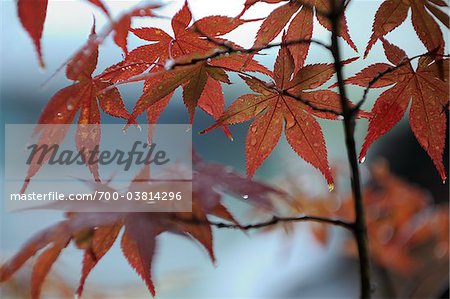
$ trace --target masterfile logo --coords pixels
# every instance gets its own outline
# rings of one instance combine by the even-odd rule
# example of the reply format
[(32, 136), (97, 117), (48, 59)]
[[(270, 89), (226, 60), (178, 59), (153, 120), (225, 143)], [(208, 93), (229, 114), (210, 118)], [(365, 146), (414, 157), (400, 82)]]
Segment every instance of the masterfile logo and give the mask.
[(35, 209), (56, 209), (89, 212), (180, 212), (191, 211), (192, 188), (192, 137), (185, 125), (155, 125), (139, 127), (131, 127), (124, 131), (121, 125), (7, 125), (5, 129), (5, 190), (8, 210)]

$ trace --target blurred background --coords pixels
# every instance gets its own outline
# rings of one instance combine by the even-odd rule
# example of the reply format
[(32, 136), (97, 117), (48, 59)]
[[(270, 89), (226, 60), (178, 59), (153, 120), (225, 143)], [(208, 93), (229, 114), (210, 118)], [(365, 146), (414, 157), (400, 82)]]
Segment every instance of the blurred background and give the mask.
[[(198, 245), (186, 239), (166, 233), (160, 237), (153, 269), (158, 298), (357, 298), (359, 291), (358, 265), (354, 257), (345, 249), (348, 236), (338, 228), (331, 228), (326, 245), (321, 243), (307, 224), (297, 224), (287, 237), (283, 228), (246, 234), (236, 231), (214, 229), (214, 246), (218, 264), (211, 264), (205, 251)], [(2, 143), (5, 123), (35, 123), (41, 111), (51, 96), (62, 87), (71, 84), (60, 71), (48, 84), (42, 85), (86, 40), (91, 28), (93, 14), (100, 29), (108, 23), (101, 12), (84, 1), (50, 1), (42, 41), (46, 70), (39, 69), (31, 41), (22, 28), (17, 17), (16, 3), (12, 1), (1, 1), (1, 99)], [(342, 176), (335, 195), (328, 195), (326, 182), (315, 169), (304, 162), (291, 150), (283, 136), (275, 150), (257, 173), (256, 179), (279, 186), (300, 188), (305, 197), (333, 197), (337, 202), (333, 209), (339, 210), (349, 191), (349, 185), (342, 125), (339, 121), (321, 121), (330, 161)], [(399, 125), (374, 144), (361, 171), (365, 184), (370, 182), (370, 166), (382, 156), (387, 160), (392, 173), (422, 190), (428, 199), (427, 207), (434, 202), (449, 203), (448, 183), (442, 183), (431, 161), (415, 140), (405, 116)], [(375, 281), (374, 288), (376, 297), (448, 297), (448, 241), (439, 254), (419, 251), (417, 258), (429, 266), (432, 261), (438, 265), (430, 268), (439, 278), (428, 281), (412, 273), (406, 275), (388, 267), (374, 267)], [(149, 296), (145, 286), (126, 262), (117, 243), (92, 272), (85, 287), (85, 298), (143, 298)], [(248, 124), (231, 127), (235, 140), (231, 143), (219, 129), (205, 135), (195, 134), (213, 123), (212, 118), (198, 109), (193, 129), (193, 145), (204, 159), (217, 161), (234, 167), (245, 173), (245, 138)], [(7, 212), (0, 204), (0, 259), (10, 258), (31, 235), (63, 218), (62, 213), (49, 211)], [(56, 265), (43, 293), (43, 298), (72, 296), (77, 284), (81, 267), (82, 253), (71, 245), (65, 251)], [(364, 50), (370, 35), (373, 17), (381, 1), (353, 1), (347, 12), (350, 34), (361, 54)], [(244, 0), (215, 1), (189, 0), (194, 19), (216, 14), (235, 16), (242, 10)], [(386, 37), (412, 56), (426, 52), (415, 33), (408, 16), (407, 21)], [(165, 5), (157, 13), (170, 19), (144, 19), (133, 22), (133, 27), (147, 26), (160, 27), (171, 34), (170, 17), (182, 7), (183, 0), (162, 1)], [(160, 119), (162, 123), (189, 123), (179, 89)], [(27, 297), (29, 267), (16, 274), (16, 280), (0, 289), (5, 298)], [(245, 24), (225, 37), (245, 47), (250, 47), (261, 22)], [(108, 39), (101, 47), (97, 73), (122, 59), (122, 52)], [(360, 59), (345, 68), (346, 76), (351, 76), (369, 64), (386, 60), (379, 41), (366, 60)], [(233, 85), (223, 86), (227, 104), (249, 90), (237, 76), (231, 75)], [(142, 91), (139, 83), (119, 87), (127, 107), (130, 111)], [(248, 207), (236, 199), (227, 198), (226, 202), (230, 210), (241, 216), (242, 223), (251, 221)], [(257, 4), (243, 16), (248, 19), (267, 16), (277, 5)], [(312, 46), (306, 63), (331, 62), (329, 54), (317, 47)], [(108, 7), (114, 16), (138, 3), (133, 1), (106, 1)], [(277, 49), (271, 49), (256, 58), (269, 69), (273, 69)], [(367, 120), (359, 120), (356, 129), (357, 148), (361, 146), (367, 127)], [(314, 38), (329, 41), (330, 33), (317, 23), (314, 27)], [(368, 111), (383, 89), (371, 91), (365, 107)], [(362, 89), (349, 87), (349, 98), (355, 102), (362, 96)], [(360, 56), (343, 41), (344, 57)], [(129, 50), (143, 43), (130, 34)], [(122, 122), (103, 114), (102, 121), (106, 123)], [(424, 293), (415, 293), (422, 283), (426, 284)], [(448, 166), (448, 137), (444, 163)]]

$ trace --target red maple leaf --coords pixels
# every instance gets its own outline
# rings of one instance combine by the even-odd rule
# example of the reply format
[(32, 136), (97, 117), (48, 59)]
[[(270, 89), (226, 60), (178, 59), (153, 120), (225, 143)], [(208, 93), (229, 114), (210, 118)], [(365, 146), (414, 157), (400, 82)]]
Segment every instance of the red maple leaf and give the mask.
[(371, 65), (352, 77), (346, 80), (347, 83), (366, 87), (375, 76), (395, 66), (399, 67), (383, 76), (370, 88), (391, 87), (379, 96), (372, 108), (368, 132), (360, 154), (360, 161), (363, 161), (367, 151), (372, 143), (386, 133), (401, 120), (411, 101), (409, 120), (413, 133), (420, 144), (426, 151), (433, 161), (442, 179), (446, 179), (445, 168), (442, 161), (446, 135), (446, 108), (449, 102), (448, 69), (448, 59), (435, 61), (429, 56), (424, 56), (419, 59), (418, 67), (415, 71), (408, 60), (405, 52), (382, 38), (384, 50), (387, 58), (393, 64), (379, 63)]
[(421, 41), (429, 51), (439, 49), (442, 53), (444, 49), (444, 41), (443, 34), (438, 24), (433, 17), (433, 16), (448, 28), (450, 27), (448, 14), (440, 8), (449, 6), (444, 0), (385, 0), (378, 9), (376, 13), (372, 28), (372, 34), (365, 51), (364, 56), (365, 58), (374, 44), (380, 39), (403, 23), (408, 15), (410, 8), (412, 12), (412, 20), (413, 26)]
[[(331, 188), (333, 184), (333, 180), (328, 163), (325, 142), (320, 126), (315, 117), (330, 119), (337, 119), (337, 115), (341, 110), (340, 97), (336, 92), (329, 90), (312, 90), (318, 88), (330, 79), (335, 72), (333, 64), (319, 64), (303, 66), (298, 72), (294, 73), (294, 61), (287, 47), (282, 47), (279, 52), (274, 67), (274, 83), (269, 84), (254, 78), (242, 77), (250, 88), (257, 93), (244, 95), (235, 100), (215, 125), (203, 131), (203, 133), (211, 130), (219, 125), (240, 123), (255, 118), (249, 129), (246, 141), (246, 154), (247, 174), (251, 177), (269, 155), (277, 144), (282, 132), (284, 121), (286, 138), (294, 151), (306, 161), (321, 171)], [(315, 110), (289, 95), (297, 96), (306, 100), (317, 108), (330, 109), (336, 112), (337, 114)], [(352, 59), (343, 63), (351, 62)]]
[[(76, 134), (76, 142), (77, 148), (85, 154), (90, 150), (100, 143), (100, 112), (98, 104), (103, 111), (113, 116), (127, 119), (129, 115), (124, 106), (119, 90), (111, 86), (112, 84), (92, 76), (97, 64), (98, 54), (98, 44), (88, 58), (84, 53), (80, 52), (67, 64), (66, 75), (68, 79), (75, 81), (75, 83), (58, 91), (50, 100), (42, 112), (35, 129), (34, 134), (39, 134), (38, 145), (50, 145), (62, 143), (69, 127), (53, 126), (50, 125), (58, 125), (71, 124), (79, 110), (78, 126)], [(34, 156), (27, 173), (22, 190), (23, 193), (28, 185), (31, 178), (38, 172), (42, 165), (47, 162), (51, 155), (49, 151), (41, 162), (40, 157)], [(89, 168), (96, 180), (100, 180), (97, 164), (89, 164)], [(90, 40), (95, 40), (95, 23), (92, 29)], [(81, 61), (84, 67), (81, 72), (78, 68)], [(74, 67), (77, 67), (77, 72), (74, 71)]]
[[(192, 16), (186, 1), (184, 5), (172, 20), (173, 37), (161, 29), (152, 27), (132, 29), (133, 33), (138, 37), (151, 43), (137, 48), (131, 51), (125, 60), (107, 69), (102, 76), (114, 82), (124, 81), (145, 71), (151, 66), (157, 64), (157, 66), (153, 67), (145, 80), (143, 95), (139, 98), (130, 118), (131, 122), (143, 112), (147, 112), (148, 123), (156, 123), (160, 114), (166, 107), (172, 97), (174, 90), (180, 86), (183, 86), (183, 99), (188, 111), (191, 123), (193, 122), (195, 110), (197, 106), (217, 119), (224, 111), (224, 98), (220, 82), (231, 84), (225, 71), (250, 71), (271, 74), (267, 69), (252, 59), (248, 60), (249, 55), (223, 55), (209, 61), (199, 62), (191, 66), (181, 67), (171, 70), (171, 66), (180, 60), (187, 61), (191, 59), (200, 58), (220, 50), (221, 47), (207, 39), (204, 35), (213, 38), (222, 43), (227, 42), (230, 46), (239, 47), (219, 37), (230, 32), (248, 21), (222, 16), (209, 16), (198, 20), (191, 24)], [(225, 134), (229, 135), (228, 129), (224, 127)], [(168, 70), (164, 71), (163, 66)]]
[(38, 55), (39, 65), (44, 68), (44, 61), (42, 56), (41, 41), (42, 34), (47, 12), (47, 8), (48, 0), (37, 0), (33, 1), (29, 0), (18, 0), (17, 5), (18, 11), (18, 15), (22, 25), (27, 32), (30, 36), (33, 42)]
[[(286, 26), (293, 16), (294, 16), (288, 28), (286, 36), (286, 41), (294, 41), (300, 39), (311, 39), (313, 31), (314, 14), (313, 9), (316, 11), (316, 17), (320, 24), (331, 32), (331, 23), (329, 19), (322, 14), (330, 11), (330, 5), (329, 1), (317, 0), (308, 0), (306, 1), (289, 1), (273, 10), (265, 19), (257, 33), (253, 47), (259, 48), (265, 46), (276, 38)], [(295, 64), (295, 74), (304, 64), (310, 46), (309, 42), (305, 44), (291, 45), (288, 47)], [(351, 39), (349, 34), (345, 14), (341, 21), (341, 29), (339, 35), (357, 52), (357, 48)], [(239, 16), (245, 13), (245, 11), (258, 2), (275, 3), (287, 2), (285, 0), (247, 0), (243, 10)]]

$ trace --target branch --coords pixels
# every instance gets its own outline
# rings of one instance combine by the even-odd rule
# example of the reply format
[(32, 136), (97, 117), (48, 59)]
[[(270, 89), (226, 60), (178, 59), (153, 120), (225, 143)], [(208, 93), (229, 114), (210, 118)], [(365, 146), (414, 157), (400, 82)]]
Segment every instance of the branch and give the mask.
[[(370, 260), (367, 242), (367, 233), (364, 210), (359, 169), (357, 158), (354, 133), (355, 129), (355, 115), (347, 100), (345, 85), (343, 75), (340, 48), (338, 38), (340, 28), (341, 16), (340, 14), (335, 17), (330, 19), (332, 27), (332, 52), (336, 74), (344, 120), (343, 120), (345, 136), (345, 141), (349, 165), (351, 170), (351, 181), (352, 191), (354, 198), (354, 209), (355, 213), (354, 232), (358, 250), (360, 279), (360, 298), (369, 299), (371, 295)], [(340, 8), (343, 4), (338, 5), (335, 0), (330, 0), (332, 11), (344, 13)]]
[(304, 216), (292, 217), (281, 217), (275, 216), (270, 220), (264, 222), (253, 224), (242, 225), (231, 223), (227, 223), (211, 221), (206, 221), (195, 218), (193, 219), (182, 219), (176, 218), (176, 220), (179, 220), (193, 224), (205, 225), (209, 225), (214, 226), (218, 228), (223, 228), (234, 229), (247, 230), (258, 229), (274, 225), (279, 223), (300, 222), (308, 222), (306, 221), (323, 223), (342, 227), (351, 231), (354, 231), (354, 227), (353, 224), (342, 220), (333, 219), (317, 216), (308, 216)]
[(358, 112), (367, 99), (368, 93), (372, 86), (384, 76), (395, 71), (396, 70), (404, 66), (414, 60), (422, 57), (429, 56), (438, 56), (443, 58), (447, 58), (450, 57), (450, 55), (448, 54), (436, 54), (431, 52), (433, 51), (429, 51), (429, 52), (417, 55), (410, 58), (405, 58), (400, 64), (391, 67), (382, 72), (378, 73), (368, 84), (364, 91), (363, 95), (361, 99), (353, 108), (352, 114), (353, 113), (354, 114), (358, 113)]
[(320, 46), (328, 50), (332, 49), (330, 46), (318, 40), (312, 39), (300, 39), (283, 42), (273, 43), (268, 44), (264, 46), (258, 47), (244, 48), (234, 47), (231, 43), (219, 41), (206, 36), (200, 32), (196, 26), (196, 31), (199, 33), (209, 41), (220, 47), (222, 47), (225, 49), (218, 49), (211, 54), (201, 57), (193, 58), (188, 61), (182, 62), (175, 62), (169, 65), (168, 70), (172, 70), (177, 67), (193, 65), (199, 62), (207, 61), (218, 57), (223, 55), (238, 54), (253, 54), (259, 52), (259, 51), (276, 47), (287, 46), (302, 44), (315, 44)]

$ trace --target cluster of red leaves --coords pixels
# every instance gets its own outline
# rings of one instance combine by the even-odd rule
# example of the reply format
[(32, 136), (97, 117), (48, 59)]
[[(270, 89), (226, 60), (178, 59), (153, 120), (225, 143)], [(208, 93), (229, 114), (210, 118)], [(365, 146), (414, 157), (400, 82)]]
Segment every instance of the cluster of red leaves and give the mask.
[[(221, 202), (223, 191), (241, 198), (244, 194), (250, 203), (266, 207), (269, 211), (272, 206), (270, 194), (282, 194), (281, 192), (266, 185), (251, 180), (221, 165), (203, 161), (197, 155), (194, 160), (192, 185), (193, 195), (192, 212), (162, 213), (68, 213), (66, 219), (38, 233), (21, 248), (18, 253), (0, 268), (0, 282), (6, 281), (26, 262), (32, 257), (36, 255), (31, 278), (31, 298), (38, 298), (45, 278), (65, 247), (72, 241), (80, 249), (84, 250), (83, 266), (77, 294), (81, 296), (86, 278), (99, 261), (110, 249), (123, 229), (121, 247), (123, 254), (129, 263), (145, 282), (150, 292), (155, 296), (155, 289), (151, 276), (151, 268), (153, 256), (157, 245), (157, 236), (165, 232), (169, 232), (184, 236), (200, 243), (206, 250), (213, 262), (215, 261), (213, 246), (213, 236), (211, 226), (208, 221), (208, 214), (236, 224), (238, 222)], [(129, 189), (133, 190), (135, 183), (139, 181), (139, 187), (142, 191), (142, 181), (149, 181), (149, 168), (145, 167), (130, 184)], [(97, 186), (103, 190), (115, 191), (105, 183)]]
[[(246, 148), (247, 174), (252, 176), (276, 145), (282, 131), (282, 122), (286, 123), (285, 135), (293, 149), (305, 160), (321, 171), (330, 186), (334, 183), (329, 171), (325, 141), (319, 125), (314, 117), (336, 119), (336, 115), (312, 109), (311, 105), (340, 113), (341, 105), (338, 94), (330, 90), (310, 91), (322, 85), (334, 75), (333, 64), (304, 65), (309, 49), (310, 43), (293, 44), (281, 49), (274, 68), (274, 74), (253, 59), (253, 54), (232, 53), (228, 55), (218, 55), (211, 59), (200, 59), (224, 49), (221, 45), (239, 49), (238, 45), (219, 37), (230, 32), (248, 21), (240, 19), (241, 15), (258, 1), (248, 0), (240, 17), (208, 16), (192, 23), (192, 15), (186, 2), (183, 7), (172, 19), (173, 37), (159, 28), (150, 27), (131, 29), (131, 18), (135, 16), (152, 16), (155, 5), (133, 10), (112, 23), (108, 32), (115, 31), (114, 39), (126, 54), (125, 59), (92, 78), (98, 53), (99, 38), (93, 35), (88, 43), (68, 62), (67, 77), (80, 83), (58, 92), (44, 110), (38, 123), (70, 124), (78, 108), (83, 112), (78, 123), (100, 124), (100, 120), (97, 105), (92, 105), (92, 99), (97, 97), (103, 110), (109, 114), (127, 119), (128, 124), (135, 123), (138, 116), (146, 111), (148, 123), (156, 123), (178, 87), (183, 88), (183, 99), (192, 124), (197, 106), (218, 120), (212, 128), (221, 126), (227, 136), (232, 137), (227, 125), (255, 119), (249, 131)], [(391, 129), (401, 118), (409, 103), (409, 98), (413, 97), (411, 113), (411, 125), (418, 140), (433, 160), (443, 180), (447, 177), (441, 160), (444, 147), (446, 115), (443, 111), (448, 104), (448, 60), (435, 62), (430, 58), (420, 58), (418, 70), (414, 71), (410, 63), (404, 63), (406, 53), (385, 41), (379, 27), (387, 28), (376, 17), (374, 25), (374, 32), (368, 48), (378, 39), (382, 39), (387, 58), (393, 65), (378, 63), (369, 67), (345, 82), (366, 87), (376, 76), (390, 68), (397, 68), (380, 79), (369, 87), (382, 87), (395, 84), (378, 99), (370, 115), (370, 128), (360, 156), (362, 161), (370, 144)], [(294, 14), (298, 13), (293, 19), (283, 37), (283, 42), (290, 42), (296, 39), (310, 39), (312, 35), (313, 13), (325, 28), (331, 29), (326, 14), (330, 12), (330, 3), (326, 1), (289, 1), (276, 9), (264, 20), (254, 42), (254, 48), (263, 47), (273, 40), (283, 29)], [(224, 113), (224, 99), (221, 83), (230, 84), (227, 71), (245, 74), (242, 78), (259, 95), (246, 95), (239, 97)], [(38, 10), (41, 17), (32, 19), (30, 1), (19, 1), (19, 16), (38, 47), (48, 3), (42, 1)], [(125, 110), (115, 83), (144, 80), (143, 92), (130, 114)], [(128, 53), (126, 42), (129, 30), (138, 37), (151, 43), (136, 48)], [(274, 84), (267, 84), (244, 72), (258, 72), (274, 78)], [(354, 48), (343, 14), (341, 36)], [(415, 24), (419, 23), (417, 15), (423, 16), (429, 13), (417, 13), (422, 6), (411, 0), (406, 2), (413, 7)], [(40, 167), (32, 166), (28, 174), (23, 190)], [(438, 16), (441, 10), (429, 8), (443, 3), (438, 2), (433, 4), (427, 3), (427, 8)], [(88, 140), (92, 144), (100, 142), (100, 131)], [(108, 17), (108, 11), (100, 1), (89, 1), (102, 9)], [(99, 180), (97, 165), (89, 167), (95, 179)], [(398, 6), (407, 5), (396, 1), (386, 1), (379, 10), (384, 10), (388, 2), (396, 2)], [(77, 140), (77, 146), (87, 145), (87, 140)], [(75, 99), (75, 106), (62, 98)], [(284, 1), (261, 1), (275, 4)], [(298, 98), (305, 99), (307, 103), (299, 103)], [(178, 63), (188, 65), (171, 67)], [(63, 110), (64, 105), (73, 109)], [(45, 141), (45, 135), (40, 137)]]
[[(273, 83), (266, 83), (254, 77), (242, 77), (250, 88), (258, 94), (249, 94), (241, 96), (226, 110), (217, 123), (203, 132), (206, 132), (220, 125), (236, 124), (255, 118), (249, 129), (246, 142), (247, 175), (252, 176), (270, 154), (278, 142), (285, 122), (285, 135), (292, 148), (306, 161), (321, 171), (332, 189), (333, 179), (331, 175), (327, 157), (327, 151), (322, 131), (315, 117), (327, 119), (336, 119), (341, 111), (340, 96), (336, 92), (329, 90), (314, 90), (330, 80), (335, 73), (334, 64), (322, 64), (304, 65), (295, 73), (294, 59), (287, 47), (281, 47), (274, 67)], [(290, 94), (303, 98), (316, 107), (323, 109), (330, 109), (339, 114), (334, 114), (315, 110), (309, 106), (290, 96)], [(350, 62), (355, 59), (350, 59), (343, 64)]]

